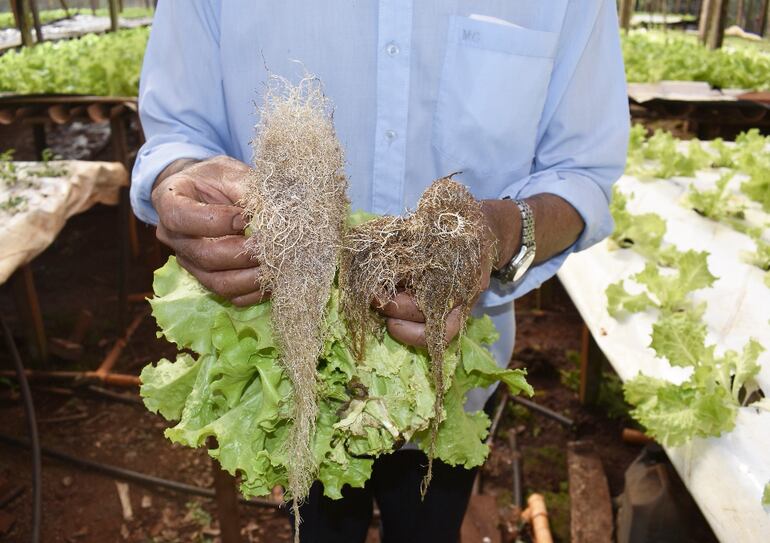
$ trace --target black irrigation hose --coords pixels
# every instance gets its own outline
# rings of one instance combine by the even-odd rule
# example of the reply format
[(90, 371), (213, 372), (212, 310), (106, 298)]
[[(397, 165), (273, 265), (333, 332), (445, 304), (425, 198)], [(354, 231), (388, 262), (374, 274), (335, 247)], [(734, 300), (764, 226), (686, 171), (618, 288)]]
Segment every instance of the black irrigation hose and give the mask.
[[(160, 487), (189, 494), (210, 498), (216, 498), (214, 489), (203, 488), (146, 474), (131, 470), (76, 457), (67, 453), (41, 446), (42, 453), (50, 457), (73, 464), (80, 467), (100, 472), (117, 478)], [(240, 503), (255, 506), (277, 508), (282, 507), (282, 502), (261, 498), (246, 499), (240, 496)], [(0, 433), (0, 442), (19, 447), (29, 448), (29, 443), (22, 439)]]
[(42, 496), (41, 451), (34, 406), (30, 389), (26, 376), (23, 364), (10, 330), (5, 320), (0, 315), (0, 320), (8, 347), (17, 373), (18, 381), (21, 391), (32, 451), (33, 471), (32, 475), (33, 491), (32, 526), (31, 543), (39, 543), (42, 520)]

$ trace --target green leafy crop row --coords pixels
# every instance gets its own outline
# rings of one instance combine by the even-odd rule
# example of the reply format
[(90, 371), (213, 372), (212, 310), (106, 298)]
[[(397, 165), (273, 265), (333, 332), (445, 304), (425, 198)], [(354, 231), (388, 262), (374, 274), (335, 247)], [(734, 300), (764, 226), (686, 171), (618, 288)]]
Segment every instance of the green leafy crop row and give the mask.
[[(751, 338), (741, 352), (727, 351), (718, 356), (715, 345), (706, 343), (706, 325), (701, 321), (706, 303), (694, 304), (690, 293), (712, 286), (716, 279), (708, 269), (706, 252), (688, 251), (683, 252), (662, 242), (666, 229), (665, 221), (656, 214), (633, 215), (626, 210), (626, 198), (616, 189), (611, 210), (622, 231), (616, 231), (613, 240), (622, 241), (624, 247), (633, 248), (649, 259), (641, 272), (608, 286), (606, 292), (609, 314), (616, 318), (623, 318), (624, 313), (655, 311), (659, 317), (652, 329), (650, 345), (658, 357), (666, 359), (671, 366), (691, 369), (689, 377), (679, 384), (641, 374), (624, 383), (625, 400), (634, 407), (630, 414), (645, 427), (648, 433), (665, 445), (677, 446), (695, 437), (718, 436), (733, 429), (738, 407), (749, 404), (770, 409), (768, 403), (752, 393), (756, 390), (755, 378), (761, 368), (756, 361), (765, 348)], [(627, 290), (629, 280), (637, 287)]]
[[(664, 241), (667, 226), (664, 219), (655, 213), (633, 214), (627, 208), (628, 197), (615, 188), (611, 204), (615, 227), (609, 243), (619, 249), (632, 249), (648, 259), (643, 270), (606, 287), (607, 309), (611, 316), (622, 320), (628, 313), (655, 312), (659, 319), (653, 324), (649, 347), (672, 366), (690, 369), (688, 377), (679, 384), (641, 374), (623, 384), (626, 401), (635, 407), (630, 414), (645, 427), (648, 433), (666, 445), (680, 445), (695, 437), (718, 436), (733, 429), (738, 407), (749, 405), (770, 410), (770, 401), (757, 394), (755, 378), (760, 369), (757, 361), (764, 348), (751, 338), (741, 351), (727, 351), (717, 356), (715, 345), (706, 343), (706, 326), (702, 319), (706, 303), (694, 304), (692, 292), (711, 287), (716, 279), (708, 269), (707, 252), (681, 251)], [(698, 188), (691, 184), (682, 203), (702, 216), (721, 222), (751, 237), (757, 250), (748, 260), (765, 271), (770, 270), (770, 242), (764, 238), (766, 227), (751, 224), (745, 219), (750, 199), (756, 201), (766, 213), (770, 210), (770, 140), (753, 130), (739, 136), (733, 146), (718, 139), (705, 144), (695, 140), (685, 143), (661, 130), (648, 137), (645, 128), (637, 124), (632, 130), (629, 145), (627, 172), (643, 180), (696, 176), (697, 172), (708, 171), (720, 175), (711, 188)], [(736, 174), (742, 176), (739, 193), (736, 182), (728, 186)]]
[[(616, 224), (609, 243), (617, 248), (633, 249), (648, 260), (643, 270), (607, 287), (606, 292), (609, 314), (620, 320), (630, 313), (653, 311), (658, 316), (651, 333), (650, 348), (673, 367), (689, 368), (689, 376), (679, 384), (641, 374), (624, 384), (625, 399), (635, 407), (631, 413), (655, 438), (667, 445), (679, 445), (694, 437), (717, 436), (732, 429), (738, 408), (747, 404), (770, 410), (770, 402), (757, 393), (755, 378), (760, 369), (757, 361), (764, 348), (751, 338), (740, 352), (729, 350), (717, 356), (715, 345), (707, 343), (706, 326), (702, 319), (706, 303), (695, 304), (691, 293), (711, 286), (717, 280), (708, 269), (706, 252), (682, 251), (664, 241), (666, 221), (655, 213), (633, 214), (627, 208), (628, 197), (615, 188), (610, 208)], [(745, 215), (750, 199), (756, 200), (767, 213), (770, 201), (770, 179), (767, 175), (770, 165), (770, 140), (753, 131), (740, 135), (732, 146), (718, 139), (707, 144), (694, 140), (685, 144), (666, 132), (657, 130), (650, 138), (642, 126), (636, 125), (631, 132), (627, 172), (643, 180), (695, 176), (698, 171), (710, 170), (720, 176), (711, 188), (697, 188), (691, 184), (682, 203), (704, 217), (722, 222), (751, 237), (757, 248), (750, 262), (765, 270), (770, 269), (770, 244), (763, 236), (766, 227), (749, 224)], [(742, 175), (741, 193), (728, 185), (735, 175)]]
[[(153, 16), (153, 9), (138, 7), (127, 7), (120, 13), (120, 17), (126, 19), (135, 19)], [(67, 18), (67, 12), (62, 9), (52, 9), (50, 10), (43, 10), (39, 12), (41, 24), (46, 24), (63, 19)], [(14, 28), (16, 25), (14, 17), (11, 12), (0, 13), (0, 29), (7, 28)], [(95, 14), (89, 9), (69, 9), (69, 15), (73, 16), (77, 14), (90, 15)], [(105, 8), (100, 8), (96, 10), (95, 15), (101, 17), (109, 17), (109, 9)]]
[[(135, 95), (148, 29), (124, 30), (115, 35), (96, 36), (89, 35), (79, 39), (44, 44), (18, 53), (8, 53), (0, 58), (0, 92), (27, 93), (76, 93), (106, 95)], [(681, 80), (704, 81), (721, 88), (736, 87), (750, 89), (770, 89), (770, 54), (756, 48), (744, 47), (726, 47), (717, 51), (711, 51), (700, 45), (693, 37), (674, 32), (662, 33), (641, 31), (624, 34), (622, 40), (627, 79), (631, 82), (654, 82), (662, 80)], [(125, 10), (123, 17), (140, 17), (150, 14), (141, 8), (131, 11)], [(65, 14), (52, 12), (52, 18), (59, 18)]]
[[(748, 200), (756, 201), (765, 213), (770, 213), (770, 137), (762, 136), (756, 129), (740, 134), (732, 146), (719, 139), (704, 143), (693, 139), (685, 144), (666, 131), (658, 130), (649, 138), (643, 125), (635, 125), (631, 131), (626, 172), (643, 180), (682, 177), (694, 177), (698, 171), (718, 172), (720, 177), (711, 189), (700, 189), (691, 184), (684, 202), (702, 216), (721, 222), (751, 237), (757, 249), (749, 258), (750, 262), (767, 272), (766, 281), (770, 287), (770, 241), (764, 236), (767, 226), (751, 225), (744, 219)], [(645, 242), (662, 236), (662, 220), (646, 215), (630, 217), (623, 210), (625, 202), (620, 194), (614, 205), (618, 214), (615, 232), (612, 237), (618, 245), (625, 247), (630, 243), (623, 240), (624, 235)], [(731, 190), (728, 185), (737, 173), (745, 178), (739, 184), (742, 195)], [(636, 249), (649, 258), (648, 244), (643, 243)], [(657, 256), (665, 262), (665, 251)]]
[(150, 28), (136, 28), (103, 35), (90, 34), (77, 39), (43, 43), (32, 47), (8, 52), (0, 57), (0, 92), (20, 94), (50, 93), (55, 94), (81, 94), (107, 96), (136, 96), (138, 92), (139, 75)]
[(770, 55), (758, 48), (727, 46), (715, 51), (710, 50), (699, 43), (695, 37), (678, 32), (659, 32), (635, 31), (622, 35), (622, 45), (628, 82), (657, 82), (663, 80), (704, 81), (717, 88), (737, 88), (763, 90), (770, 89)]

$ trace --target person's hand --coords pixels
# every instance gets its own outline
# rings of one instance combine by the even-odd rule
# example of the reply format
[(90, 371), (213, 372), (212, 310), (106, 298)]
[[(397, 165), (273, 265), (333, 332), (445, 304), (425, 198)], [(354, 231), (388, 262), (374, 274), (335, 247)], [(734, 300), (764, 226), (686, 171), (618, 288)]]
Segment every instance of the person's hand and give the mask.
[(156, 234), (159, 240), (175, 251), (179, 264), (197, 278), (206, 288), (238, 305), (251, 305), (261, 301), (270, 294), (263, 292), (258, 282), (259, 272), (258, 265), (246, 251), (243, 231), (246, 225), (242, 209), (237, 205), (242, 195), (243, 180), (250, 172), (249, 166), (230, 157), (219, 156), (200, 162), (182, 159), (173, 163), (159, 175), (152, 192), (152, 202), (159, 218)]
[[(481, 276), (481, 291), (485, 290), (490, 286), (490, 269), (499, 269), (511, 259), (520, 242), (521, 232), (521, 216), (517, 206), (512, 200), (483, 200), (481, 203), (490, 235), (493, 241), (494, 252), (483, 256), (478, 272)], [(371, 306), (386, 318), (386, 327), (391, 336), (398, 341), (413, 346), (425, 346), (425, 317), (418, 307), (412, 295), (402, 290), (391, 300), (374, 299)], [(461, 312), (459, 307), (455, 307), (447, 316), (446, 327), (446, 342), (450, 341), (459, 333), (461, 322)], [(491, 267), (489, 260), (493, 260)]]

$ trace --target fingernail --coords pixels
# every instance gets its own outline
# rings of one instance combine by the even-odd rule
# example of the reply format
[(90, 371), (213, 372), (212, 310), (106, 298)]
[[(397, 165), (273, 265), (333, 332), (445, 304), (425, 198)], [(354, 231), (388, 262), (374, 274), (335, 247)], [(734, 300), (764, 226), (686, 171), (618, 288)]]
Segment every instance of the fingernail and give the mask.
[(233, 217), (232, 225), (233, 229), (237, 231), (243, 231), (246, 226), (246, 221), (242, 214), (239, 214)]

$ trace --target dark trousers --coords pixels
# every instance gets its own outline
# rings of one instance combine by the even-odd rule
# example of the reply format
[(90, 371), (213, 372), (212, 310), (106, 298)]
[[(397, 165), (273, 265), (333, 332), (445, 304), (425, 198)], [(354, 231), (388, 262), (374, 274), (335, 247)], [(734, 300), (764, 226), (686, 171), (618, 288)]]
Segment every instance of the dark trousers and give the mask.
[(344, 488), (342, 500), (332, 500), (323, 496), (322, 486), (317, 482), (312, 488), (309, 497), (300, 509), (301, 519), (300, 534), (302, 543), (364, 543), (373, 513), (373, 503), (375, 500), (380, 510), (382, 529), (382, 543), (457, 543), (463, 518), (467, 507), (476, 471), (458, 467), (452, 467), (438, 460), (434, 460), (432, 481), (423, 501), (420, 495), (420, 484), (426, 472), (428, 458), (420, 450), (403, 450), (377, 459), (374, 464), (372, 477), (363, 489)]

